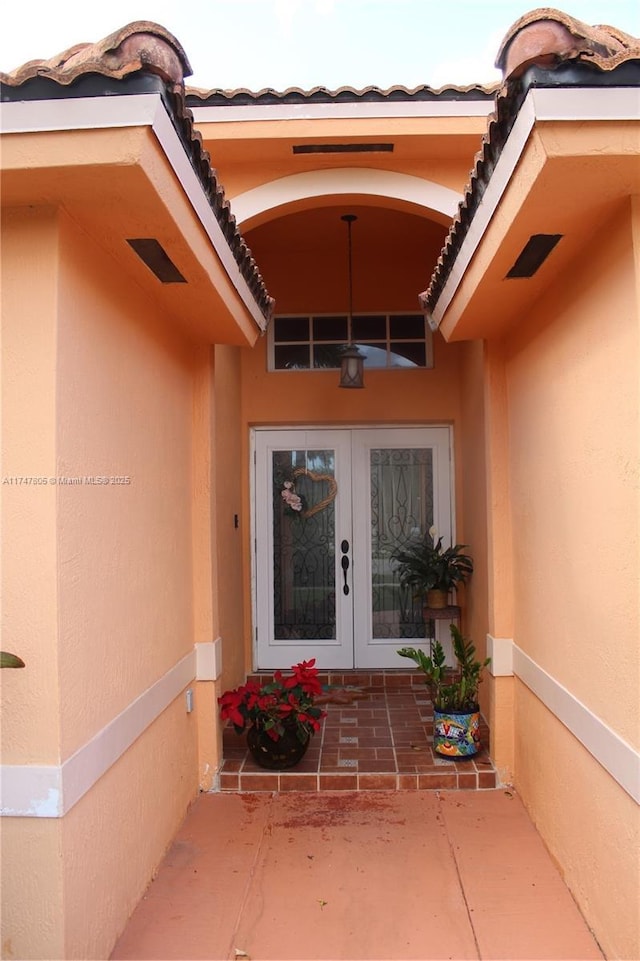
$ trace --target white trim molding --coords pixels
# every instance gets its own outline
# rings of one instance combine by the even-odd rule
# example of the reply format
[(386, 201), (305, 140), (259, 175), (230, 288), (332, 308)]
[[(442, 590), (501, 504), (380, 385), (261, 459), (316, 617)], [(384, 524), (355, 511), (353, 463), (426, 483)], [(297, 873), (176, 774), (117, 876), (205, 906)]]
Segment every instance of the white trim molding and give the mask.
[(491, 662), (488, 668), (492, 676), (513, 676), (513, 640), (510, 638), (496, 638), (487, 633), (487, 655), (491, 658)]
[(390, 171), (355, 167), (317, 170), (286, 176), (251, 189), (234, 197), (231, 202), (233, 211), (240, 226), (262, 213), (295, 202), (323, 196), (358, 195), (379, 198), (384, 197), (410, 203), (427, 210), (436, 212), (453, 219), (463, 195), (443, 185), (412, 175)]
[(216, 681), (222, 672), (222, 639), (218, 637), (215, 641), (199, 643), (195, 644), (196, 656), (196, 681)]
[(640, 753), (624, 740), (600, 718), (518, 647), (513, 645), (513, 672), (561, 723), (572, 733), (597, 761), (636, 802), (640, 804)]
[(492, 658), (489, 671), (493, 677), (516, 676), (572, 734), (589, 752), (594, 758), (636, 802), (640, 804), (640, 753), (620, 736), (568, 690), (508, 638), (495, 638), (487, 633), (487, 654)]
[(93, 786), (194, 679), (196, 671), (196, 652), (194, 648), (157, 681), (148, 688), (100, 731), (60, 765), (3, 765), (1, 771), (0, 810), (1, 816), (55, 818), (64, 816)]
[(311, 103), (307, 101), (298, 103), (195, 106), (190, 107), (196, 123), (251, 122), (338, 119), (342, 120), (371, 119), (466, 117), (486, 117), (494, 108), (494, 98), (470, 100), (394, 101), (369, 102), (362, 100), (346, 102)]

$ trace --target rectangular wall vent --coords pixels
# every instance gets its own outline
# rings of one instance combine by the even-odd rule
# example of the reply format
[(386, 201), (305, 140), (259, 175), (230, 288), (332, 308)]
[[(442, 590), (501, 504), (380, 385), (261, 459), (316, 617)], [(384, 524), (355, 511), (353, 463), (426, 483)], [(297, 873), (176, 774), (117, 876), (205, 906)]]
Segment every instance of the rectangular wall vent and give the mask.
[(126, 241), (145, 264), (163, 284), (180, 283), (187, 283), (185, 278), (171, 260), (162, 246), (156, 239), (150, 238), (133, 238)]
[(293, 154), (337, 153), (354, 153), (377, 152), (393, 152), (394, 148), (394, 144), (390, 143), (362, 143), (358, 144), (320, 144), (294, 145), (292, 148)]
[(522, 278), (528, 278), (534, 275), (555, 247), (563, 235), (557, 234), (536, 234), (531, 236), (506, 276), (507, 279)]

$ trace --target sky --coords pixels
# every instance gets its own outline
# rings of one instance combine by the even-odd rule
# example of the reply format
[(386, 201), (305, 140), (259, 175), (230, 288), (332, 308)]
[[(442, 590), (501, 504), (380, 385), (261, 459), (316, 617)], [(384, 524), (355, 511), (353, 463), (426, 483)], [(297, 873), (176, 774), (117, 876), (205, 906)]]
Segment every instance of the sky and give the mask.
[[(206, 89), (246, 87), (255, 92), (267, 86), (281, 91), (293, 85), (308, 90), (317, 85), (334, 89), (345, 84), (360, 89), (372, 84), (379, 87), (487, 83), (500, 79), (493, 65), (501, 41), (513, 22), (537, 5), (531, 0), (181, 0), (107, 0), (103, 3), (71, 0), (30, 0), (5, 4), (0, 19), (0, 70), (9, 71), (31, 59), (47, 59), (77, 43), (98, 41), (132, 20), (152, 20), (170, 30), (182, 45), (194, 71), (186, 84)], [(558, 8), (589, 24), (610, 24), (640, 37), (640, 2), (636, 0), (560, 0)]]

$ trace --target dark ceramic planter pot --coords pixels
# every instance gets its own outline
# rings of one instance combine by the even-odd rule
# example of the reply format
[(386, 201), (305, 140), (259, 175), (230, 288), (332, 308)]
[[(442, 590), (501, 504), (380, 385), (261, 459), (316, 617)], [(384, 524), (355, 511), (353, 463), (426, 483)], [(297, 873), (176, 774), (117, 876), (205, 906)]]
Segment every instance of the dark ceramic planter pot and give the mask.
[(434, 750), (440, 755), (452, 758), (467, 758), (476, 755), (480, 748), (479, 732), (480, 716), (479, 710), (466, 713), (461, 713), (450, 711), (440, 711), (434, 709)]
[(302, 758), (306, 752), (311, 740), (310, 733), (304, 742), (299, 739), (295, 729), (286, 730), (276, 742), (265, 733), (252, 726), (247, 730), (247, 746), (253, 758), (260, 767), (271, 770), (283, 770), (296, 765)]

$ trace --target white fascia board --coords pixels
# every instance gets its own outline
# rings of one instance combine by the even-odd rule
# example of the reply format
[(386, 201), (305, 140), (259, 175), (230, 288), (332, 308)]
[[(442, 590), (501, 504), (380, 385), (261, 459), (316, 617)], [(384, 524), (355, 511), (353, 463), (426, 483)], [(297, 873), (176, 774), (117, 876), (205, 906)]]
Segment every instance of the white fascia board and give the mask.
[(486, 117), (494, 108), (494, 99), (485, 100), (457, 101), (452, 100), (380, 102), (359, 101), (346, 103), (287, 103), (267, 105), (261, 104), (205, 106), (190, 106), (197, 124), (211, 123), (335, 119), (371, 119), (471, 117)]
[(640, 121), (640, 87), (596, 87), (594, 88), (535, 88), (530, 91), (527, 99), (531, 97), (534, 104), (536, 120), (544, 121)]
[(173, 125), (160, 95), (156, 93), (134, 95), (4, 103), (0, 112), (0, 131), (5, 134), (117, 128), (147, 126), (151, 128), (225, 269), (230, 281), (260, 330), (265, 330), (266, 321), (241, 272), (182, 143)]
[(470, 262), (483, 237), (520, 160), (534, 125), (538, 122), (562, 121), (566, 122), (623, 121), (640, 121), (640, 88), (531, 88), (523, 103), (465, 237), (448, 278), (432, 312), (434, 329), (439, 326), (446, 311), (452, 301)]
[(64, 131), (83, 129), (98, 129), (152, 125), (157, 111), (158, 94), (139, 94), (128, 96), (56, 99), (37, 101), (24, 101), (3, 103), (0, 108), (0, 133), (5, 134)]
[(162, 147), (167, 158), (183, 187), (229, 278), (260, 331), (265, 331), (267, 321), (258, 306), (228, 244), (212, 208), (182, 144), (161, 101), (153, 126), (153, 130)]

